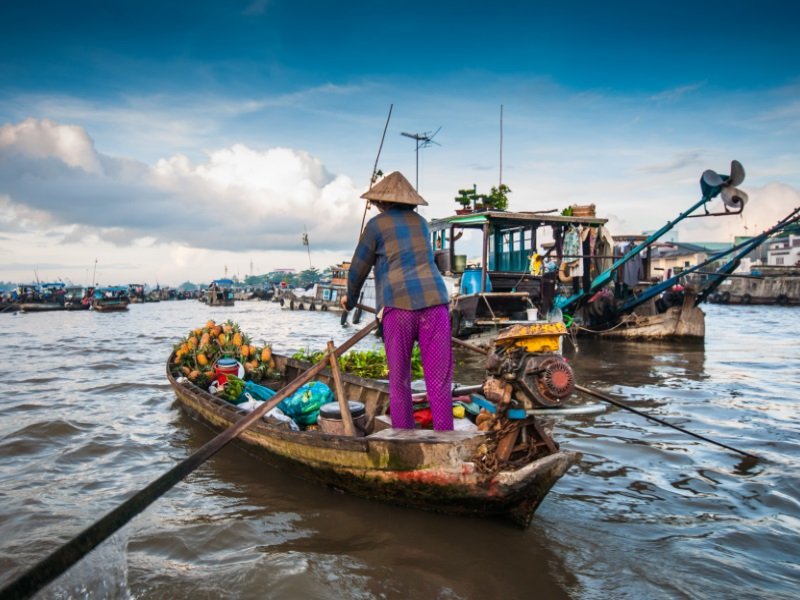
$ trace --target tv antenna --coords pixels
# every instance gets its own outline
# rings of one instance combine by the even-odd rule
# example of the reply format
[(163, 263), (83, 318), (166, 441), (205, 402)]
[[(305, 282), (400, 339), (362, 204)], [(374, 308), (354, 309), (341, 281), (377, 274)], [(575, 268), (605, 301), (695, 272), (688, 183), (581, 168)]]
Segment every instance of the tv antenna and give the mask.
[(438, 142), (433, 141), (433, 139), (437, 133), (441, 130), (440, 126), (434, 133), (427, 132), (423, 133), (410, 133), (402, 132), (401, 135), (408, 137), (416, 141), (416, 169), (415, 190), (418, 191), (419, 158), (419, 149), (428, 147), (434, 144), (439, 146)]
[(302, 235), (302, 241), (303, 245), (307, 247), (309, 262), (309, 269), (313, 268), (312, 265), (311, 261), (310, 248), (309, 238), (305, 225), (304, 226), (304, 231)]
[(503, 173), (503, 106), (501, 103), (500, 108), (500, 125), (499, 148), (499, 187), (503, 186), (502, 185)]

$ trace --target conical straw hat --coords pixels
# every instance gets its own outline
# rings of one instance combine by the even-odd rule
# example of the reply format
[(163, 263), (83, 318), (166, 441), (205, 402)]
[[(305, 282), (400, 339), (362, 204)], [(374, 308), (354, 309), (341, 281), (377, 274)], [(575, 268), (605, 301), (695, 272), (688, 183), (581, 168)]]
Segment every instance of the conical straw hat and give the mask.
[(400, 172), (395, 171), (389, 174), (360, 197), (377, 202), (391, 202), (400, 204), (417, 205), (428, 205), (428, 203), (417, 193), (413, 187)]

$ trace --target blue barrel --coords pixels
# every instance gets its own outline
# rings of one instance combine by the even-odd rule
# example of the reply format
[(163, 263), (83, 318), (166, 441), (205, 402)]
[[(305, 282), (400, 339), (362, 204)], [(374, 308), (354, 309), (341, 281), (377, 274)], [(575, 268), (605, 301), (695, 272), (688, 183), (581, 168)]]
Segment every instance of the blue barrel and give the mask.
[[(461, 294), (466, 295), (479, 293), (481, 290), (481, 278), (482, 274), (480, 269), (468, 269), (463, 272), (461, 280)], [(487, 273), (486, 286), (486, 292), (490, 292), (492, 290), (490, 280)]]

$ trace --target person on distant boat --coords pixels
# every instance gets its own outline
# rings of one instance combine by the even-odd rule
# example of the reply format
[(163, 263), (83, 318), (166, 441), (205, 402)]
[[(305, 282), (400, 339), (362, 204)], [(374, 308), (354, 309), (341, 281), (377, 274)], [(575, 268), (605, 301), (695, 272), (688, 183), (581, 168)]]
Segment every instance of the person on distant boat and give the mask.
[(452, 351), (449, 312), (449, 299), (445, 284), (435, 263), (426, 221), (413, 208), (427, 204), (400, 172), (392, 172), (360, 197), (370, 201), (381, 212), (367, 223), (354, 253), (348, 274), (347, 294), (342, 297), (341, 304), (345, 310), (354, 309), (361, 289), (370, 271), (374, 267), (378, 314), (383, 328), (383, 336), (389, 370), (390, 412), (393, 428), (411, 429), (415, 427), (411, 389), (411, 358), (414, 341), (419, 341), (427, 394), (435, 431), (453, 430), (452, 397)]

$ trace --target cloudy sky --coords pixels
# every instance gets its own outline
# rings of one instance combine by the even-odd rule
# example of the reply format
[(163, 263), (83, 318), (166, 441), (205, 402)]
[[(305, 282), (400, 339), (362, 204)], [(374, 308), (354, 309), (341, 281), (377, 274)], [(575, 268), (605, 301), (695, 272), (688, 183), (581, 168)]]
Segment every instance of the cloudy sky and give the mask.
[(0, 280), (66, 279), (87, 283), (97, 259), (97, 280), (104, 284), (138, 282), (174, 284), (286, 267), (308, 268), (309, 256), (300, 236), (308, 231), (312, 264), (320, 269), (351, 256), (365, 207), (358, 196), (367, 189), (389, 110), (393, 109), (378, 166), (385, 172), (399, 170), (415, 181), (415, 142), (400, 133), (436, 133), (436, 144), (419, 151), (419, 188), (431, 205), (422, 212), (429, 219), (453, 213), (457, 189), (474, 185), (486, 192), (500, 177), (500, 109), (503, 105), (502, 179), (511, 187), (510, 210), (546, 210), (593, 202), (618, 234), (656, 229), (700, 199), (698, 177), (708, 167), (726, 174), (734, 157), (745, 165), (750, 202), (741, 217), (689, 220), (678, 232), (682, 241), (723, 241), (765, 229), (800, 203), (800, 6), (784, 0), (635, 2), (631, 1), (500, 2), (256, 0), (157, 2), (147, 0), (29, 1), (0, 4)]

